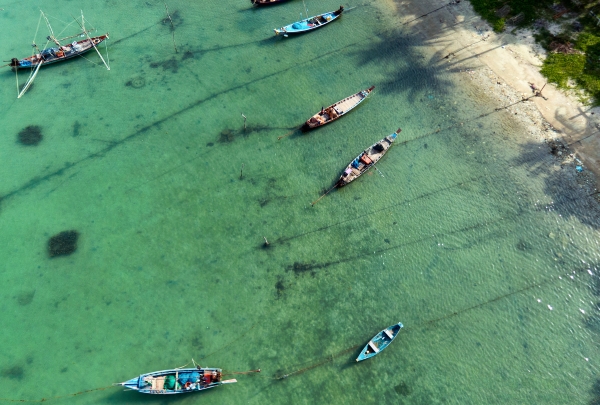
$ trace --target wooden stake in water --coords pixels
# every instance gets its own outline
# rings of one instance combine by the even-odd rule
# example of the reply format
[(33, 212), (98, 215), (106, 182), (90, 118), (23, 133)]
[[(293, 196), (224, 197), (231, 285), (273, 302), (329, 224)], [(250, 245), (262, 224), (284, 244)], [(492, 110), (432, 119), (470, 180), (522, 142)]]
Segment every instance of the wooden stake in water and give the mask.
[(243, 117), (244, 121), (244, 130), (246, 130), (246, 120), (247, 118), (242, 112), (241, 116)]
[(172, 19), (168, 10), (166, 3), (164, 3), (167, 15), (168, 20), (169, 19), (172, 32), (172, 37), (174, 48), (176, 53), (178, 53), (178, 52), (175, 41), (174, 36), (175, 29), (173, 23)]

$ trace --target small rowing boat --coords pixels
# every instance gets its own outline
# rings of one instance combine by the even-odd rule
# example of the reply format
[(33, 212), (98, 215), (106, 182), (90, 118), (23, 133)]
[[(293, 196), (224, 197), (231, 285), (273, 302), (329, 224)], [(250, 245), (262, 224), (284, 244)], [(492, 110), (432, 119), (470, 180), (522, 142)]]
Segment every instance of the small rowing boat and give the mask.
[(401, 131), (399, 128), (395, 133), (385, 137), (365, 150), (354, 159), (346, 168), (335, 185), (335, 187), (340, 188), (355, 180), (377, 163), (389, 149)]
[(321, 111), (309, 118), (301, 128), (304, 131), (316, 128), (329, 123), (348, 113), (366, 99), (369, 94), (371, 93), (375, 86), (371, 86), (370, 88), (361, 91), (335, 103), (326, 108), (322, 108)]
[(205, 368), (198, 366), (194, 368), (179, 368), (152, 372), (144, 374), (121, 383), (116, 384), (141, 393), (150, 394), (181, 394), (201, 391), (217, 387), (224, 384), (228, 384), (238, 382), (234, 379), (226, 380), (222, 380), (222, 370), (218, 368)]
[(356, 361), (360, 361), (365, 360), (372, 357), (376, 355), (388, 346), (395, 338), (398, 334), (403, 325), (402, 323), (398, 323), (387, 328), (383, 330), (373, 337), (367, 344), (361, 352)]
[(278, 4), (279, 4), (284, 2), (288, 0), (250, 0), (253, 5), (258, 6), (262, 6)]
[(274, 29), (275, 35), (283, 34), (284, 37), (288, 37), (289, 34), (298, 34), (308, 32), (324, 26), (335, 20), (341, 16), (344, 9), (342, 5), (338, 10), (325, 13), (298, 21), (278, 29)]

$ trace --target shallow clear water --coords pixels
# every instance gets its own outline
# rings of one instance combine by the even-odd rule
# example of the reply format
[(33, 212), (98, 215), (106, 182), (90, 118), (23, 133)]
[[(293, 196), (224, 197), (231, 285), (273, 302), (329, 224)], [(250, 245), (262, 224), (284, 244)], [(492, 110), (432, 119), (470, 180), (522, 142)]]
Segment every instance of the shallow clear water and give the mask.
[[(103, 68), (97, 55), (42, 68), (30, 91), (17, 101), (14, 72), (2, 71), (4, 90), (0, 99), (0, 255), (2, 263), (0, 398), (39, 400), (56, 396), (59, 403), (163, 403), (165, 399), (110, 388), (73, 396), (78, 392), (106, 387), (144, 372), (185, 365), (192, 357), (203, 365), (237, 371), (262, 368), (262, 374), (237, 376), (239, 383), (203, 393), (166, 399), (171, 402), (213, 401), (232, 404), (299, 403), (548, 404), (591, 403), (597, 393), (598, 286), (596, 278), (598, 216), (563, 183), (547, 149), (530, 140), (506, 111), (476, 118), (497, 108), (465, 83), (457, 69), (449, 69), (427, 53), (427, 41), (381, 1), (362, 3), (326, 28), (300, 37), (274, 38), (271, 30), (299, 19), (303, 3), (296, 0), (273, 8), (251, 9), (247, 0), (209, 0), (198, 4), (168, 3), (175, 27), (176, 54), (163, 2), (58, 2), (44, 6), (44, 11), (68, 24), (81, 7), (100, 32), (109, 32), (110, 73)], [(37, 4), (4, 3), (0, 12), (3, 58), (24, 57), (37, 27)], [(311, 207), (357, 153), (402, 126), (398, 142), (373, 171), (341, 190), (335, 190)], [(302, 136), (295, 128), (322, 107), (372, 85), (377, 88), (364, 104), (337, 122)], [(393, 345), (371, 360), (355, 364), (359, 349), (378, 331), (400, 320), (406, 326)], [(71, 228), (81, 233), (75, 254), (50, 259), (46, 246), (51, 236)], [(16, 134), (29, 125), (40, 125), (44, 138), (38, 146), (19, 145)], [(335, 9), (339, 1), (307, 1), (310, 15)], [(47, 36), (41, 24), (37, 42)], [(57, 32), (62, 23), (50, 19)]]

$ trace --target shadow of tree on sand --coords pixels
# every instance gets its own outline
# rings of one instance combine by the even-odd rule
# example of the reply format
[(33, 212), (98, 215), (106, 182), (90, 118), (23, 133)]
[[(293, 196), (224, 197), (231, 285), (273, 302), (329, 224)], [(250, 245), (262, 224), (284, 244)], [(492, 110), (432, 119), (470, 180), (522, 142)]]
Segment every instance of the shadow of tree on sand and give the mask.
[(354, 51), (356, 62), (360, 67), (371, 64), (391, 67), (387, 74), (387, 79), (380, 83), (383, 94), (408, 93), (408, 100), (413, 102), (425, 92), (433, 90), (437, 92), (448, 92), (454, 85), (451, 81), (443, 77), (444, 67), (436, 65), (429, 59), (418, 52), (417, 48), (425, 45), (422, 39), (417, 36), (398, 31), (380, 33), (377, 41), (372, 41), (365, 46)]

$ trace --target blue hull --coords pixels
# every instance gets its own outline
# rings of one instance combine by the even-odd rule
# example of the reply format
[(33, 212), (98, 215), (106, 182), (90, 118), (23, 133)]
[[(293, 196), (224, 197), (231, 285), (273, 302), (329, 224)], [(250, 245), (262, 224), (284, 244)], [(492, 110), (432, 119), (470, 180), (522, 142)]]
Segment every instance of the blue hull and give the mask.
[(372, 357), (376, 355), (387, 347), (396, 337), (403, 326), (402, 322), (386, 328), (373, 337), (366, 346), (365, 346), (356, 360), (358, 362)]
[(343, 6), (338, 10), (311, 17), (300, 21), (298, 21), (278, 29), (273, 29), (276, 35), (282, 34), (286, 37), (290, 34), (299, 34), (314, 30), (324, 26), (340, 17), (343, 11)]
[(132, 390), (147, 394), (156, 394), (165, 395), (182, 394), (196, 392), (214, 388), (225, 383), (235, 382), (235, 380), (221, 381), (222, 373), (221, 369), (213, 368), (197, 368), (185, 368), (164, 370), (143, 374), (139, 376), (118, 384)]

